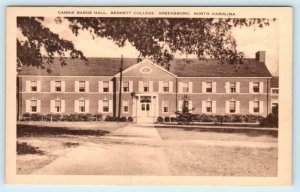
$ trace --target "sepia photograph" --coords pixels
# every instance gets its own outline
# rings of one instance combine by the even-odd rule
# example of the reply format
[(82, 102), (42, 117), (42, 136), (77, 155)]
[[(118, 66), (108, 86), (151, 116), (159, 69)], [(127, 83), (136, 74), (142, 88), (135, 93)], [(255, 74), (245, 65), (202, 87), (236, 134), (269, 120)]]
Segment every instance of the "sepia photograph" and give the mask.
[[(214, 178), (262, 178), (271, 179), (280, 177), (280, 163), (286, 164), (287, 178), (291, 177), (289, 167), (291, 163), (289, 153), (285, 162), (279, 162), (279, 149), (281, 145), (289, 151), (291, 114), (289, 86), (282, 86), (290, 83), (288, 77), (290, 60), (284, 61), (286, 74), (282, 76), (282, 46), (280, 28), (280, 20), (275, 15), (250, 17), (237, 14), (235, 10), (218, 10), (206, 8), (174, 9), (145, 8), (138, 11), (133, 8), (122, 8), (115, 10), (111, 8), (78, 8), (54, 8), (52, 14), (30, 14), (30, 8), (19, 8), (24, 14), (11, 14), (15, 22), (9, 23), (12, 35), (8, 34), (14, 52), (6, 51), (14, 65), (9, 64), (12, 72), (10, 87), (12, 100), (9, 114), (14, 123), (9, 126), (7, 136), (10, 141), (9, 155), (14, 153), (14, 158), (6, 157), (12, 165), (7, 171), (22, 178), (29, 176), (38, 177), (75, 176), (79, 178), (87, 176), (138, 176), (173, 177), (184, 176)], [(283, 143), (280, 134), (286, 135), (287, 142)], [(288, 97), (279, 97), (283, 90)], [(281, 126), (282, 118), (287, 123), (285, 127)], [(287, 43), (285, 49), (292, 52)], [(281, 9), (289, 13), (290, 9)], [(13, 10), (18, 8), (7, 8)]]

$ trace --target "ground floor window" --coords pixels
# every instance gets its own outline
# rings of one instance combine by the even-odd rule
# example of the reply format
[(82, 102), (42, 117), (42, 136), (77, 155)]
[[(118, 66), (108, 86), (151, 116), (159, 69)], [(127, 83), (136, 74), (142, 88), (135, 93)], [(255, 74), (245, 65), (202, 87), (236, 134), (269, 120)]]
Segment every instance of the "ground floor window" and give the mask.
[(125, 113), (129, 112), (129, 108), (128, 101), (123, 101), (123, 112)]
[(79, 100), (79, 112), (86, 112), (86, 105), (85, 107), (86, 103), (85, 100)]
[(169, 111), (169, 101), (165, 100), (163, 100), (162, 103), (162, 112), (164, 113), (168, 113)]
[(109, 112), (109, 101), (107, 100), (103, 100), (103, 112)]
[(229, 113), (236, 113), (236, 101), (229, 101)]
[(259, 101), (253, 101), (253, 112), (255, 113), (259, 113), (260, 111)]
[(30, 108), (31, 112), (37, 112), (37, 100), (31, 100), (30, 103)]
[(55, 112), (59, 112), (58, 113), (62, 111), (61, 108), (62, 110), (61, 104), (61, 100), (55, 100)]
[(212, 101), (206, 101), (206, 112), (208, 113), (212, 113)]

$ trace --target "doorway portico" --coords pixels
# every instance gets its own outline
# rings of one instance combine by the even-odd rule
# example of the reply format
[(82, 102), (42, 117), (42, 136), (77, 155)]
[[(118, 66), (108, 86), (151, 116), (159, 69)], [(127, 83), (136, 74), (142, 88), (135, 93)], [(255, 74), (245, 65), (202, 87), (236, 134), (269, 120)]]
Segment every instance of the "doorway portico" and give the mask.
[(156, 120), (158, 116), (158, 107), (159, 109), (158, 100), (158, 94), (148, 93), (137, 93), (133, 98), (133, 116), (136, 117), (136, 122), (139, 123), (154, 123)]

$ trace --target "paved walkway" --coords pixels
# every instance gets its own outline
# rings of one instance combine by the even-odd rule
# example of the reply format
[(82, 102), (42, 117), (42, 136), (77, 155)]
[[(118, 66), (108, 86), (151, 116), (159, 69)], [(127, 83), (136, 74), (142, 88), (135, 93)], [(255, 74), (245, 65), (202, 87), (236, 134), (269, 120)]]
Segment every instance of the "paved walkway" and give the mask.
[(95, 174), (96, 175), (170, 175), (167, 161), (165, 153), (163, 152), (162, 141), (160, 135), (154, 127), (141, 127), (137, 125), (129, 125), (114, 131), (111, 135), (98, 138), (92, 138), (91, 140), (78, 147), (41, 169), (32, 174), (47, 174), (84, 175), (86, 174), (91, 175)]

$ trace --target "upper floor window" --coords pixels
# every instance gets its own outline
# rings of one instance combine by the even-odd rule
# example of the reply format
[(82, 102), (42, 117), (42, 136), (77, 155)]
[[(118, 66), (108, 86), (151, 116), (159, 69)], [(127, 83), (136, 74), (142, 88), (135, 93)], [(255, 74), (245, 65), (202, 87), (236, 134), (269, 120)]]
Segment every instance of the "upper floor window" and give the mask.
[(143, 82), (143, 91), (145, 92), (149, 92), (149, 82)]
[(169, 82), (164, 82), (163, 85), (163, 91), (165, 92), (169, 92), (169, 88), (170, 90), (169, 86)]
[(206, 93), (212, 93), (212, 87), (213, 89), (212, 83), (213, 82), (206, 82)]
[(232, 82), (229, 84), (230, 93), (236, 93), (236, 83)]
[(102, 111), (105, 112), (109, 112), (109, 101), (107, 100), (103, 100), (102, 106), (103, 104), (102, 108), (103, 107)]
[(124, 81), (123, 84), (123, 92), (129, 92), (129, 82), (128, 81)]
[(189, 91), (188, 83), (182, 83), (182, 92), (184, 93), (188, 93)]
[(260, 91), (260, 83), (258, 82), (253, 82), (253, 92), (255, 93), (259, 93)]
[(62, 85), (61, 81), (55, 81), (55, 91), (57, 92), (61, 92), (62, 90)]
[(86, 88), (85, 81), (79, 81), (79, 92), (85, 92), (86, 90)]
[(37, 92), (37, 81), (31, 81), (30, 84), (30, 88), (31, 92)]
[(79, 100), (79, 112), (86, 112), (86, 104), (85, 100)]
[(37, 100), (31, 100), (30, 103), (30, 111), (33, 112), (37, 112)]
[(275, 94), (275, 95), (279, 94), (279, 89), (277, 88), (271, 88), (271, 94)]
[(259, 101), (253, 101), (253, 112), (255, 113), (259, 113), (260, 112), (260, 108)]
[(109, 92), (109, 81), (103, 81), (103, 92)]
[(236, 113), (236, 102), (234, 101), (229, 101), (229, 113)]
[(54, 109), (55, 107), (55, 112), (61, 112), (62, 111), (62, 107), (61, 100), (55, 100), (55, 104)]

